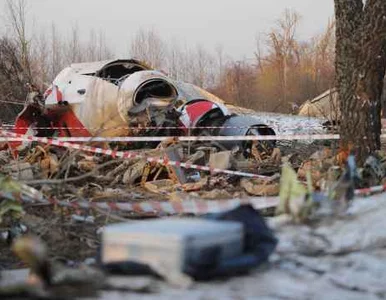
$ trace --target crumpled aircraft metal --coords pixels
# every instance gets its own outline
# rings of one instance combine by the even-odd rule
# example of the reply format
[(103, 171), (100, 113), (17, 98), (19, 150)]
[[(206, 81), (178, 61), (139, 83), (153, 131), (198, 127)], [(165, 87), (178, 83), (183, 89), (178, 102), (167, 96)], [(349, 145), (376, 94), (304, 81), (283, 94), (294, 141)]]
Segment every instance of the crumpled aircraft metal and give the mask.
[[(21, 134), (21, 127), (33, 127), (42, 122), (56, 128), (61, 128), (55, 132), (60, 136), (126, 136), (136, 134), (141, 134), (141, 131), (133, 131), (131, 127), (162, 126), (175, 126), (183, 129), (172, 133), (182, 135), (189, 133), (197, 135), (203, 134), (222, 135), (279, 134), (299, 133), (303, 132), (312, 133), (324, 132), (323, 120), (257, 112), (232, 105), (228, 105), (221, 99), (203, 89), (188, 83), (173, 80), (164, 73), (152, 69), (144, 63), (131, 59), (121, 59), (89, 63), (73, 64), (60, 72), (54, 80), (51, 87), (44, 93), (44, 108), (40, 114), (31, 115), (21, 114), (16, 121), (16, 130)], [(222, 129), (197, 129), (197, 127), (226, 127)], [(240, 143), (229, 143), (224, 144), (228, 148)], [(44, 135), (38, 127), (37, 134)], [(167, 135), (170, 131), (158, 132)]]

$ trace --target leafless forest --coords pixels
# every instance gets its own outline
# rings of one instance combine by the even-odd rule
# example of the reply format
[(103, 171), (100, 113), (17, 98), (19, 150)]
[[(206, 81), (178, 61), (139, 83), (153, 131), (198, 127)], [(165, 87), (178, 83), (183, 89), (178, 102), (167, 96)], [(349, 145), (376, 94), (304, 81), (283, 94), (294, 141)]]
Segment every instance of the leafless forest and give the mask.
[[(156, 28), (139, 30), (131, 41), (127, 41), (130, 50), (127, 56), (145, 61), (155, 68), (160, 69), (177, 79), (187, 81), (208, 89), (229, 102), (258, 110), (288, 113), (303, 102), (319, 94), (332, 86), (334, 81), (334, 49), (335, 37), (334, 20), (329, 22), (323, 33), (305, 40), (299, 39), (297, 32), (303, 18), (295, 11), (285, 10), (280, 18), (273, 24), (267, 24), (268, 32), (251, 36), (255, 41), (254, 57), (238, 60), (230, 59), (219, 41), (216, 49), (209, 49), (203, 44), (192, 45), (176, 40), (165, 40)], [(54, 22), (51, 27), (38, 30), (31, 20), (36, 17), (29, 14), (29, 4), (25, 0), (7, 1), (4, 10), (7, 31), (0, 39), (0, 100), (11, 102), (23, 102), (27, 91), (26, 84), (30, 82), (43, 91), (60, 70), (71, 63), (116, 58), (116, 54), (109, 44), (109, 38), (102, 32), (92, 31), (87, 33), (75, 24), (67, 32), (60, 32)], [(21, 107), (10, 103), (3, 102), (1, 116), (3, 121), (10, 121)]]

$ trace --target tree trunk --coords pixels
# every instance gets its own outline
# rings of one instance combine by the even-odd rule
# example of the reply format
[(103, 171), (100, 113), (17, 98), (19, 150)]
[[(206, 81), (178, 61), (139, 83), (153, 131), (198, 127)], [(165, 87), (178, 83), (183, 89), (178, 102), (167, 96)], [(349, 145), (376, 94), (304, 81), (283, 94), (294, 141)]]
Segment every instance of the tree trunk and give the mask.
[(358, 156), (362, 163), (368, 154), (380, 148), (381, 119), (383, 80), (385, 75), (386, 61), (386, 0), (367, 0), (365, 6), (361, 0), (335, 0), (336, 28), (336, 76), (339, 95), (341, 115), (341, 132), (343, 149), (349, 149), (356, 148)]

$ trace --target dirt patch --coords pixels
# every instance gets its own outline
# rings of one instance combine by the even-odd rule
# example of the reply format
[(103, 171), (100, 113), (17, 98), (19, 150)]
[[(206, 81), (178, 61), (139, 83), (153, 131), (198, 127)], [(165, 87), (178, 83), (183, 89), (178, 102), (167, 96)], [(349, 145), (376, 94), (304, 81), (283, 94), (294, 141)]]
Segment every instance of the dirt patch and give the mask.
[[(79, 262), (91, 257), (95, 257), (99, 246), (100, 242), (97, 230), (108, 222), (107, 218), (103, 216), (96, 216), (93, 223), (78, 222), (73, 219), (71, 210), (56, 209), (52, 206), (39, 206), (26, 208), (26, 214), (21, 218), (19, 222), (26, 226), (28, 232), (38, 236), (47, 244), (52, 259)], [(10, 249), (10, 244), (6, 241), (2, 241), (0, 248), (0, 269), (10, 269), (22, 267), (21, 263), (13, 254)], [(13, 221), (13, 224), (8, 223), (9, 228), (16, 225)]]

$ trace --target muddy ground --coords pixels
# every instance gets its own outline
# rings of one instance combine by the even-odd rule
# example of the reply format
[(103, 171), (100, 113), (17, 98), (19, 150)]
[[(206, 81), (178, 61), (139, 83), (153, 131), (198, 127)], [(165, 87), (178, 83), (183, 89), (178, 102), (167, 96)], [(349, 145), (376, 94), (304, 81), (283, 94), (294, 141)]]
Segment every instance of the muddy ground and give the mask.
[[(152, 214), (145, 214), (139, 215), (135, 213), (120, 214), (120, 216), (103, 211), (83, 210), (77, 210), (41, 203), (30, 204), (25, 206), (25, 211), (21, 219), (16, 222), (10, 218), (6, 218), (1, 226), (3, 235), (8, 231), (6, 230), (20, 223), (26, 227), (28, 233), (39, 236), (47, 244), (51, 259), (62, 261), (70, 264), (78, 264), (89, 258), (96, 258), (100, 242), (100, 237), (99, 230), (104, 226), (111, 223), (147, 219), (157, 217)], [(140, 188), (131, 188), (124, 194), (118, 194), (100, 195), (93, 200), (96, 201), (119, 201), (140, 202), (145, 200), (154, 201), (160, 201), (165, 200), (163, 195), (157, 195), (147, 192)], [(23, 264), (16, 257), (10, 249), (10, 239), (4, 238), (0, 240), (0, 270), (15, 269), (22, 268)], [(74, 219), (78, 217), (84, 217), (87, 221)]]
[[(95, 223), (91, 224), (74, 222), (71, 218), (70, 212), (66, 212), (58, 210), (53, 212), (53, 206), (39, 206), (26, 209), (26, 215), (22, 218), (22, 222), (27, 228), (28, 232), (38, 235), (47, 243), (52, 259), (78, 262), (90, 257), (95, 257), (100, 242), (97, 230), (106, 223), (106, 218), (102, 217), (97, 217)], [(9, 244), (3, 240), (0, 249), (0, 268), (4, 270), (9, 269), (19, 268), (23, 266), (10, 250)]]

